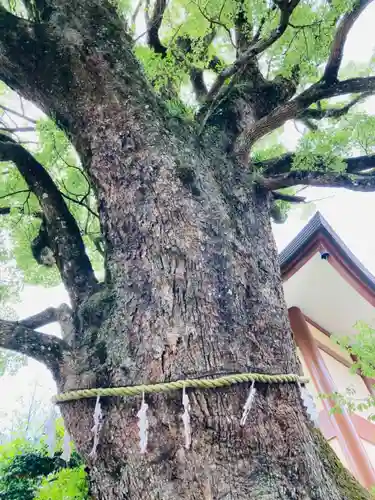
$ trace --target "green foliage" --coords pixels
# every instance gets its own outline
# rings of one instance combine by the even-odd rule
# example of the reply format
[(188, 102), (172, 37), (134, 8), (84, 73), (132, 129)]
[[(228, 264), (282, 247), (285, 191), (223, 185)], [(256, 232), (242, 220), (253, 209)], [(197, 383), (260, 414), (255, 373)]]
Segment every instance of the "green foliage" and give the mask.
[[(375, 330), (370, 327), (363, 322), (358, 322), (355, 326), (357, 333), (351, 336), (337, 336), (333, 337), (337, 344), (344, 350), (353, 356), (356, 360), (350, 368), (351, 373), (355, 374), (359, 371), (365, 376), (375, 379)], [(344, 407), (351, 412), (361, 412), (371, 410), (375, 407), (375, 396), (371, 395), (364, 399), (357, 399), (354, 391), (349, 388), (345, 393), (325, 394), (320, 396), (323, 398), (330, 398), (335, 404), (330, 412), (341, 412)], [(375, 422), (375, 409), (374, 413), (370, 413), (367, 418)]]
[(355, 326), (357, 333), (349, 338), (348, 336), (342, 337), (334, 337), (337, 343), (348, 352), (359, 360), (351, 366), (351, 370), (354, 374), (358, 369), (367, 377), (375, 377), (375, 330), (370, 327), (363, 322), (358, 322)]
[(173, 117), (183, 119), (187, 120), (186, 119), (190, 116), (191, 118), (193, 114), (191, 110), (179, 100), (177, 99), (172, 99), (165, 101), (165, 104), (170, 116)]
[(19, 16), (25, 15), (25, 9), (23, 3), (19, 0), (0, 0), (0, 4), (6, 7), (13, 13)]
[(153, 50), (145, 46), (139, 46), (135, 48), (135, 53), (138, 58), (143, 64), (146, 73), (150, 81), (152, 82), (155, 89), (159, 93), (166, 88), (179, 88), (186, 79), (186, 72), (183, 71), (183, 66), (176, 67), (174, 58), (169, 51), (166, 57), (162, 58), (160, 54), (156, 54)]
[(61, 469), (54, 473), (49, 474), (48, 477), (43, 478), (41, 485), (37, 494), (34, 498), (37, 500), (66, 500), (70, 499), (79, 500), (88, 498), (88, 487), (87, 476), (84, 470), (84, 466), (82, 465), (73, 469)]
[(0, 500), (31, 500), (35, 499), (44, 500), (88, 500), (88, 483), (84, 467), (77, 453), (73, 452), (71, 461), (67, 464), (61, 458), (61, 422), (60, 425), (60, 440), (57, 451), (53, 457), (47, 456), (47, 448), (43, 442), (38, 445), (33, 445), (24, 438), (19, 438), (0, 446)]
[[(281, 200), (277, 200), (273, 202), (273, 206), (271, 209), (271, 214), (272, 218), (275, 223), (282, 223), (286, 220), (291, 209), (291, 203), (287, 201)], [(281, 193), (289, 195), (294, 195), (296, 191), (295, 188), (285, 188), (278, 191), (282, 192)]]
[[(216, 55), (224, 64), (234, 61), (236, 55), (234, 35), (235, 20), (241, 4), (238, 0), (171, 0), (167, 5), (159, 35), (162, 43), (167, 49), (166, 57), (156, 54), (146, 45), (144, 23), (146, 7), (142, 5), (136, 18), (141, 31), (136, 33), (135, 52), (152, 84), (159, 93), (163, 93), (167, 88), (169, 93), (172, 87), (176, 98), (182, 98), (181, 89), (189, 80), (189, 71), (190, 67), (206, 68), (209, 61)], [(291, 17), (289, 27), (280, 39), (275, 42), (260, 58), (261, 68), (265, 75), (271, 79), (278, 75), (289, 77), (298, 66), (301, 88), (320, 78), (323, 64), (327, 59), (338, 20), (342, 14), (354, 4), (354, 0), (338, 0), (331, 2), (317, 2), (313, 0), (301, 0)], [(279, 9), (270, 8), (270, 3), (263, 0), (253, 0), (249, 2), (242, 2), (247, 20), (247, 33), (250, 40), (261, 27), (261, 37), (267, 39), (277, 27), (280, 20)], [(137, 2), (133, 4), (128, 0), (117, 0), (118, 8), (133, 27), (134, 23), (133, 15)], [(206, 38), (214, 30), (216, 34), (214, 42), (207, 47)], [(188, 39), (191, 43), (191, 48), (187, 51), (181, 41)], [(152, 16), (152, 6), (148, 15)], [(366, 71), (365, 64), (361, 70)], [(344, 67), (342, 71), (349, 71)]]
[[(357, 112), (346, 115), (332, 123), (322, 123), (318, 131), (310, 131), (306, 133), (300, 138), (293, 164), (293, 168), (297, 170), (322, 170), (322, 163), (327, 171), (340, 172), (345, 170), (345, 165), (341, 158), (358, 154), (373, 154), (375, 147), (374, 135), (375, 131), (375, 117), (361, 112)], [(340, 107), (344, 106), (346, 102), (340, 103)], [(330, 109), (334, 108), (331, 104)]]
[[(159, 78), (163, 79), (167, 77), (180, 79), (184, 82), (183, 72), (186, 76), (189, 63), (199, 67), (214, 54), (228, 63), (235, 58), (233, 31), (235, 20), (240, 4), (239, 0), (193, 0), (174, 0), (169, 2), (163, 18), (163, 24), (160, 34), (162, 43), (170, 49), (170, 61), (162, 63), (142, 45), (142, 36), (138, 43), (137, 54), (144, 66), (147, 73), (151, 72), (159, 85)], [(327, 58), (337, 22), (340, 16), (354, 4), (354, 0), (338, 0), (331, 2), (317, 2), (313, 0), (302, 0), (294, 11), (290, 21), (290, 27), (278, 41), (269, 48), (261, 58), (261, 64), (268, 77), (273, 77), (279, 74), (289, 77), (293, 69), (298, 65), (301, 77), (301, 86), (319, 78), (322, 64)], [(255, 35), (260, 26), (262, 35), (265, 39), (277, 28), (279, 21), (279, 13), (277, 9), (270, 9), (270, 4), (262, 0), (254, 0), (244, 3), (245, 13), (248, 23), (249, 38)], [(190, 54), (185, 54), (187, 60), (182, 66), (180, 61), (175, 65), (176, 39), (186, 37), (198, 41)], [(214, 28), (217, 34), (215, 41), (209, 52), (201, 50), (203, 38)], [(119, 8), (131, 22), (132, 11), (127, 0), (118, 0)], [(144, 14), (142, 7), (140, 16)], [(163, 68), (167, 74), (162, 74)]]
[(21, 216), (18, 214), (13, 214), (5, 218), (3, 225), (4, 229), (7, 229), (12, 239), (12, 249), (13, 257), (17, 263), (18, 270), (22, 273), (23, 279), (25, 284), (41, 285), (47, 287), (56, 286), (61, 281), (56, 267), (49, 268), (38, 264), (33, 257), (31, 251), (31, 242), (38, 235), (41, 220), (28, 216)]
[[(66, 135), (55, 124), (52, 120), (45, 119), (38, 122), (37, 129), (41, 147), (35, 155), (37, 159), (48, 171), (60, 190), (69, 209), (76, 220), (81, 230), (88, 254), (92, 261), (94, 267), (97, 271), (101, 271), (103, 266), (103, 260), (98, 252), (94, 243), (94, 239), (100, 237), (100, 228), (95, 197), (86, 174), (84, 172), (77, 155)], [(47, 270), (52, 274), (53, 270)], [(54, 284), (51, 279), (50, 285)]]
[(352, 148), (352, 151), (358, 154), (373, 154), (375, 151), (374, 135), (375, 131), (375, 116), (366, 114), (362, 112), (363, 113), (359, 113), (348, 115), (344, 120), (344, 127), (345, 125), (353, 131), (349, 140)]
[[(16, 319), (16, 314), (8, 302), (12, 298), (17, 298), (22, 287), (22, 277), (13, 260), (12, 259), (10, 243), (7, 238), (3, 230), (0, 229), (0, 253), (0, 318), (10, 320)], [(18, 369), (27, 364), (27, 357), (7, 350), (0, 349), (0, 377), (5, 373), (12, 374), (16, 373)]]
[(335, 129), (330, 128), (329, 130), (322, 130), (306, 133), (300, 140), (293, 164), (293, 168), (297, 170), (321, 170), (322, 162), (326, 169), (337, 172), (345, 170), (345, 165), (341, 159), (341, 156), (348, 147), (348, 140), (350, 132), (339, 128)]
[[(267, 62), (269, 76), (280, 74), (289, 77), (293, 68), (298, 65), (301, 76), (301, 84), (303, 85), (319, 78), (321, 69), (320, 65), (327, 59), (332, 40), (334, 27), (339, 16), (348, 9), (348, 4), (353, 5), (353, 1), (335, 1), (330, 6), (328, 2), (318, 2), (312, 0), (308, 1), (302, 1), (294, 12), (291, 22), (291, 27), (279, 41), (271, 47), (264, 58)], [(277, 15), (268, 21), (268, 31), (276, 27), (278, 20)]]
[[(38, 285), (49, 287), (56, 285), (61, 281), (56, 267), (49, 268), (38, 264), (33, 257), (31, 251), (31, 242), (38, 234), (41, 222), (41, 209), (35, 196), (31, 193), (14, 164), (3, 162), (0, 165), (0, 175), (2, 179), (0, 186), (0, 207), (10, 207), (10, 215), (0, 217), (0, 230), (7, 238), (9, 242), (7, 250), (0, 248), (0, 264), (3, 273), (9, 275), (9, 280), (0, 279), (0, 301), (4, 302), (16, 296), (20, 283)], [(87, 178), (82, 169), (77, 156), (68, 139), (62, 131), (58, 129), (52, 120), (45, 119), (38, 122), (36, 131), (40, 145), (33, 153), (36, 158), (46, 169), (52, 177), (64, 197), (65, 201), (78, 223), (82, 232), (89, 255), (92, 259), (94, 267), (99, 271), (103, 268), (102, 258), (98, 252), (93, 240), (100, 235), (99, 219), (96, 215), (96, 201), (89, 184)]]
[(287, 152), (285, 147), (282, 142), (282, 137), (283, 129), (279, 129), (268, 135), (257, 142), (253, 148), (251, 155), (251, 158), (254, 163), (265, 161), (269, 159), (274, 158), (281, 156)]
[(6, 304), (6, 301), (13, 297), (17, 297), (22, 287), (22, 277), (16, 266), (14, 261), (12, 258), (11, 247), (11, 243), (6, 232), (0, 228), (0, 317), (6, 318), (13, 313)]
[[(17, 463), (17, 456), (22, 453), (28, 454), (31, 450), (27, 442), (16, 440), (11, 443), (9, 443), (0, 447), (0, 500), (32, 500), (34, 497), (34, 482), (32, 478), (27, 477), (22, 477), (13, 465)], [(12, 476), (12, 471), (15, 472)]]
[(113, 4), (117, 7), (119, 13), (124, 16), (131, 14), (132, 2), (131, 0), (113, 0)]

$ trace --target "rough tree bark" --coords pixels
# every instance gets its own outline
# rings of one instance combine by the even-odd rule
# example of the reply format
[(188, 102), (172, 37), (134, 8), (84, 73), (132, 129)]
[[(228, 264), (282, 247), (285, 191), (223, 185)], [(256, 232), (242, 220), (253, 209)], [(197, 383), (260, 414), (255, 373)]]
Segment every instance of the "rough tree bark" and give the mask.
[[(132, 53), (131, 41), (114, 10), (103, 0), (46, 1), (39, 11), (42, 22), (34, 24), (13, 16), (0, 7), (0, 19), (3, 29), (0, 56), (1, 79), (54, 118), (70, 137), (95, 190), (106, 248), (106, 282), (97, 284), (85, 260), (85, 280), (79, 272), (75, 283), (69, 262), (83, 262), (79, 245), (64, 264), (58, 263), (72, 300), (71, 325), (64, 341), (52, 346), (55, 356), (52, 366), (59, 391), (90, 387), (118, 386), (244, 371), (283, 373), (300, 372), (284, 301), (277, 254), (269, 218), (270, 192), (259, 184), (236, 156), (224, 153), (221, 142), (210, 136), (198, 135), (196, 127), (171, 118), (149, 86)], [(191, 391), (192, 448), (184, 450), (181, 414), (181, 394), (173, 393), (149, 397), (150, 435), (147, 455), (140, 456), (136, 415), (140, 399), (103, 398), (104, 421), (96, 460), (90, 459), (94, 401), (88, 399), (60, 406), (69, 431), (88, 466), (93, 498), (100, 500), (129, 499), (258, 499), (364, 499), (368, 496), (342, 468), (307, 419), (296, 385), (270, 386), (260, 384), (247, 426), (240, 428), (241, 411), (249, 389), (246, 385), (213, 391)], [(252, 98), (252, 112), (257, 120), (282, 107), (289, 89), (265, 111), (270, 83), (263, 87), (262, 109), (256, 110), (256, 99)], [(55, 241), (55, 254), (63, 256), (65, 219), (53, 216), (47, 222), (49, 229), (59, 221), (62, 233), (49, 231)], [(49, 186), (39, 185), (32, 189), (41, 200)], [(28, 335), (27, 324), (20, 323), (17, 331), (22, 340)], [(322, 83), (318, 95), (325, 95)]]

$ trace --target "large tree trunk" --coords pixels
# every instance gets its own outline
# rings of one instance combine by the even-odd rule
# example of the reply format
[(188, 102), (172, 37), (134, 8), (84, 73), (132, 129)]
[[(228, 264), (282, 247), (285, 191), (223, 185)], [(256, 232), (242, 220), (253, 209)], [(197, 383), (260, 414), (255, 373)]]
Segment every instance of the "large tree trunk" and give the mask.
[[(112, 159), (112, 170), (107, 169), (100, 156), (91, 160), (107, 173), (100, 185), (107, 203), (101, 209), (110, 248), (108, 266), (113, 285), (94, 296), (81, 312), (82, 332), (76, 343), (75, 375), (81, 370), (78, 380), (69, 380), (60, 388), (65, 390), (85, 386), (118, 386), (178, 379), (211, 374), (251, 371), (270, 373), (287, 373), (299, 371), (284, 301), (275, 245), (272, 237), (265, 196), (250, 190), (243, 193), (246, 203), (236, 199), (231, 185), (232, 198), (223, 195), (212, 176), (204, 174), (204, 165), (211, 161), (186, 145), (188, 155), (179, 154), (171, 147), (157, 151), (153, 159), (140, 158), (124, 176), (119, 175), (124, 159)], [(93, 400), (62, 404), (62, 410), (77, 446), (89, 463), (94, 499), (258, 499), (329, 499), (360, 498), (343, 493), (331, 471), (325, 467), (318, 438), (312, 433), (301, 404), (296, 385), (275, 386), (257, 385), (258, 392), (247, 424), (243, 429), (239, 423), (249, 388), (247, 384), (227, 389), (189, 392), (192, 408), (192, 448), (185, 451), (181, 415), (181, 392), (149, 397), (150, 438), (147, 455), (140, 456), (136, 414), (142, 398), (103, 400), (104, 422), (96, 461), (87, 458), (92, 445)], [(192, 196), (179, 180), (175, 165), (198, 168), (199, 162), (202, 175), (196, 185), (200, 195)], [(101, 146), (108, 149), (107, 139)]]
[[(162, 106), (149, 90), (132, 54), (122, 27), (105, 2), (88, 1), (82, 14), (84, 2), (55, 1), (62, 10), (44, 26), (45, 32), (35, 40), (28, 29), (18, 28), (24, 39), (24, 53), (2, 53), (3, 60), (19, 60), (19, 66), (10, 65), (7, 83), (55, 117), (71, 137), (97, 194), (102, 229), (106, 244), (106, 279), (99, 290), (74, 308), (75, 330), (69, 340), (71, 349), (62, 362), (58, 384), (61, 391), (90, 387), (122, 386), (238, 372), (297, 373), (299, 368), (283, 295), (277, 252), (271, 230), (268, 194), (254, 187), (251, 176), (211, 138), (197, 138), (194, 127), (167, 117)], [(63, 403), (61, 408), (67, 427), (89, 467), (93, 497), (98, 500), (145, 499), (175, 500), (284, 499), (359, 499), (368, 497), (335, 463), (305, 415), (296, 384), (276, 385), (257, 384), (257, 394), (246, 426), (239, 426), (249, 384), (217, 390), (191, 391), (192, 449), (184, 450), (181, 392), (148, 396), (150, 431), (147, 455), (140, 455), (136, 414), (142, 398), (102, 398), (104, 423), (95, 461), (91, 457), (94, 400)]]
[[(121, 150), (117, 145), (119, 135), (128, 122), (131, 109), (127, 110), (126, 123), (120, 108), (112, 112), (113, 103), (102, 103), (101, 110), (106, 120), (97, 115), (86, 135), (96, 146), (87, 168), (96, 180), (103, 230), (106, 236), (108, 284), (79, 309), (80, 329), (76, 337), (73, 363), (67, 363), (62, 390), (84, 387), (121, 386), (235, 372), (291, 373), (299, 370), (283, 297), (277, 254), (269, 221), (267, 195), (254, 189), (244, 175), (234, 179), (235, 164), (220, 158), (213, 146), (197, 147), (190, 140), (169, 131), (159, 132), (154, 145), (143, 149), (144, 131), (133, 138), (135, 151)], [(241, 429), (240, 420), (249, 385), (220, 390), (191, 391), (192, 447), (185, 451), (181, 414), (181, 392), (148, 397), (150, 426), (150, 437), (147, 455), (140, 455), (136, 414), (142, 398), (103, 400), (104, 422), (96, 461), (87, 457), (92, 447), (93, 400), (62, 404), (62, 411), (75, 442), (89, 465), (94, 499), (195, 499), (354, 498), (340, 489), (335, 476), (325, 467), (318, 438), (313, 435), (300, 401), (298, 388), (293, 384), (282, 386), (260, 385), (247, 425)], [(222, 173), (228, 177), (223, 189)], [(155, 127), (146, 121), (143, 129)]]

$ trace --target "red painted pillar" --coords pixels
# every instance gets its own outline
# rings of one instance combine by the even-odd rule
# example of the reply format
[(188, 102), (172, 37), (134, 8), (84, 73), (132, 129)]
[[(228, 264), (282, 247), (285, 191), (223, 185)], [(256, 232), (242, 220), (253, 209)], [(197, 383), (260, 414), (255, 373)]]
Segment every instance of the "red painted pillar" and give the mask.
[[(342, 413), (333, 413), (330, 418), (335, 429), (338, 440), (347, 460), (349, 466), (352, 472), (366, 489), (375, 485), (375, 472), (371, 464), (350, 416), (344, 408)], [(328, 394), (336, 392), (335, 385), (318, 348), (314, 338), (302, 313), (298, 307), (293, 307), (289, 309), (289, 317), (296, 343), (299, 348), (312, 377), (316, 388), (319, 393)], [(324, 398), (323, 403), (328, 412), (334, 405), (333, 401)]]

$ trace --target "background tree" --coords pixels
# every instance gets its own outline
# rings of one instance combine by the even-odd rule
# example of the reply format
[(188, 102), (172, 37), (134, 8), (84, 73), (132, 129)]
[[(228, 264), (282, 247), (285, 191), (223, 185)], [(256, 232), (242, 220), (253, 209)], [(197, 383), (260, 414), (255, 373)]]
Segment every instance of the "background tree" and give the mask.
[[(358, 191), (374, 191), (373, 117), (365, 114), (360, 105), (375, 89), (373, 61), (364, 68), (341, 68), (345, 37), (371, 0), (305, 0), (141, 1), (137, 4), (104, 0), (24, 0), (0, 5), (0, 79), (22, 99), (30, 101), (50, 118), (37, 123), (23, 108), (4, 103), (3, 130), (0, 135), (0, 159), (3, 163), (1, 203), (2, 225), (19, 269), (27, 281), (51, 282), (59, 277), (69, 293), (70, 305), (48, 310), (22, 321), (0, 321), (0, 346), (38, 359), (49, 367), (60, 391), (89, 387), (126, 385), (249, 370), (270, 373), (296, 372), (300, 370), (288, 321), (270, 218), (282, 221), (286, 203), (304, 201), (290, 189), (298, 185), (342, 187)], [(183, 449), (180, 394), (149, 397), (151, 435), (146, 457), (138, 453), (137, 424), (138, 399), (109, 399), (103, 402), (104, 423), (96, 459), (91, 458), (93, 400), (62, 404), (63, 418), (89, 468), (93, 496), (98, 499), (145, 498), (180, 499), (369, 498), (339, 465), (332, 452), (306, 418), (296, 386), (259, 386), (249, 425), (240, 428), (240, 418), (248, 387), (190, 393), (193, 440), (191, 450)], [(289, 120), (298, 120), (307, 128), (296, 151), (285, 151), (280, 144), (279, 130)], [(62, 338), (40, 333), (37, 328), (54, 321), (61, 323)], [(94, 272), (97, 254), (103, 257), (103, 281)]]
[(61, 457), (62, 453), (61, 447), (62, 443), (62, 427), (59, 423), (60, 438), (53, 456), (49, 456), (47, 446), (42, 442), (37, 445), (31, 443), (25, 436), (21, 436), (0, 446), (0, 500), (86, 500), (88, 496), (88, 487), (86, 475), (80, 458), (74, 450), (68, 463)]

